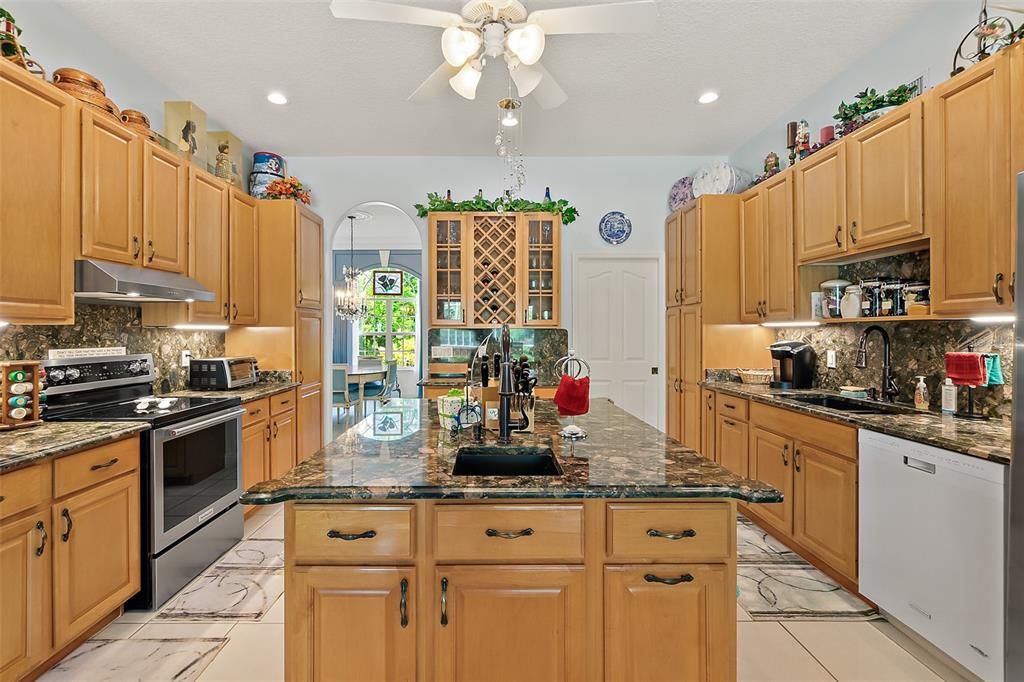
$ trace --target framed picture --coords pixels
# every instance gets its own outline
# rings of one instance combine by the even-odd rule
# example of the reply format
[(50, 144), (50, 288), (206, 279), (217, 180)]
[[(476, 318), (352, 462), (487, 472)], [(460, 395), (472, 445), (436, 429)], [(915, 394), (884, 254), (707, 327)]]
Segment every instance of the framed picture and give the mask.
[(382, 411), (374, 414), (373, 421), (373, 436), (400, 436), (404, 434), (403, 413), (392, 411), (386, 412)]
[(374, 270), (372, 273), (372, 286), (373, 296), (392, 296), (399, 297), (403, 295), (404, 285), (404, 272), (399, 270)]

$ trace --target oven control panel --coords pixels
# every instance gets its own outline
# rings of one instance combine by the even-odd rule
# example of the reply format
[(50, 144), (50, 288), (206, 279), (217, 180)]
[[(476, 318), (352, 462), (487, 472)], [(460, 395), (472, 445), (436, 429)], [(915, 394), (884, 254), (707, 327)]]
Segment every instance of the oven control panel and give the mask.
[(45, 361), (47, 391), (51, 393), (60, 393), (146, 382), (154, 379), (152, 354), (138, 354), (121, 356), (84, 358), (80, 359)]

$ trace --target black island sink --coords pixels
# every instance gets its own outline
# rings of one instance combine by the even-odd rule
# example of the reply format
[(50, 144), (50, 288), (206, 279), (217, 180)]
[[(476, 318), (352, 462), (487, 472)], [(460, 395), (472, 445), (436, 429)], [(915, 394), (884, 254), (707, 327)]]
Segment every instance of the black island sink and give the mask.
[(787, 399), (802, 403), (839, 411), (861, 414), (913, 414), (914, 410), (892, 404), (848, 398), (843, 396), (790, 394), (783, 396)]
[(464, 445), (457, 450), (452, 474), (456, 476), (557, 476), (562, 474), (562, 470), (557, 461), (551, 448), (547, 446), (509, 445), (482, 445)]

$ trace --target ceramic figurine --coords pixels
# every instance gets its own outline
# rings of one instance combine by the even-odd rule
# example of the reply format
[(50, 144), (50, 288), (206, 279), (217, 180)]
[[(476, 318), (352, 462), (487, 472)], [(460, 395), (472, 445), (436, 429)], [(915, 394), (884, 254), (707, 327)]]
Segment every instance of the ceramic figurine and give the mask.
[(778, 154), (771, 152), (765, 157), (763, 169), (766, 177), (773, 175), (779, 172), (781, 163)]
[(796, 151), (799, 158), (802, 159), (809, 155), (811, 151), (809, 124), (806, 120), (800, 120), (798, 127), (796, 141)]
[(232, 164), (229, 155), (229, 143), (223, 142), (218, 145), (218, 151), (215, 162), (215, 175), (220, 178), (228, 180), (232, 180)]

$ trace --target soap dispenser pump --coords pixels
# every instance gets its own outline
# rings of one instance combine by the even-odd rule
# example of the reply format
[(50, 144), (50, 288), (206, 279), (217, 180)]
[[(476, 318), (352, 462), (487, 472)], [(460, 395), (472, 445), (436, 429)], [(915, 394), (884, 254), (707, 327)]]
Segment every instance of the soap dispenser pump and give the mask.
[(930, 397), (928, 389), (924, 380), (926, 376), (922, 375), (918, 375), (914, 395), (914, 404), (916, 409), (920, 411), (928, 411), (929, 407)]

